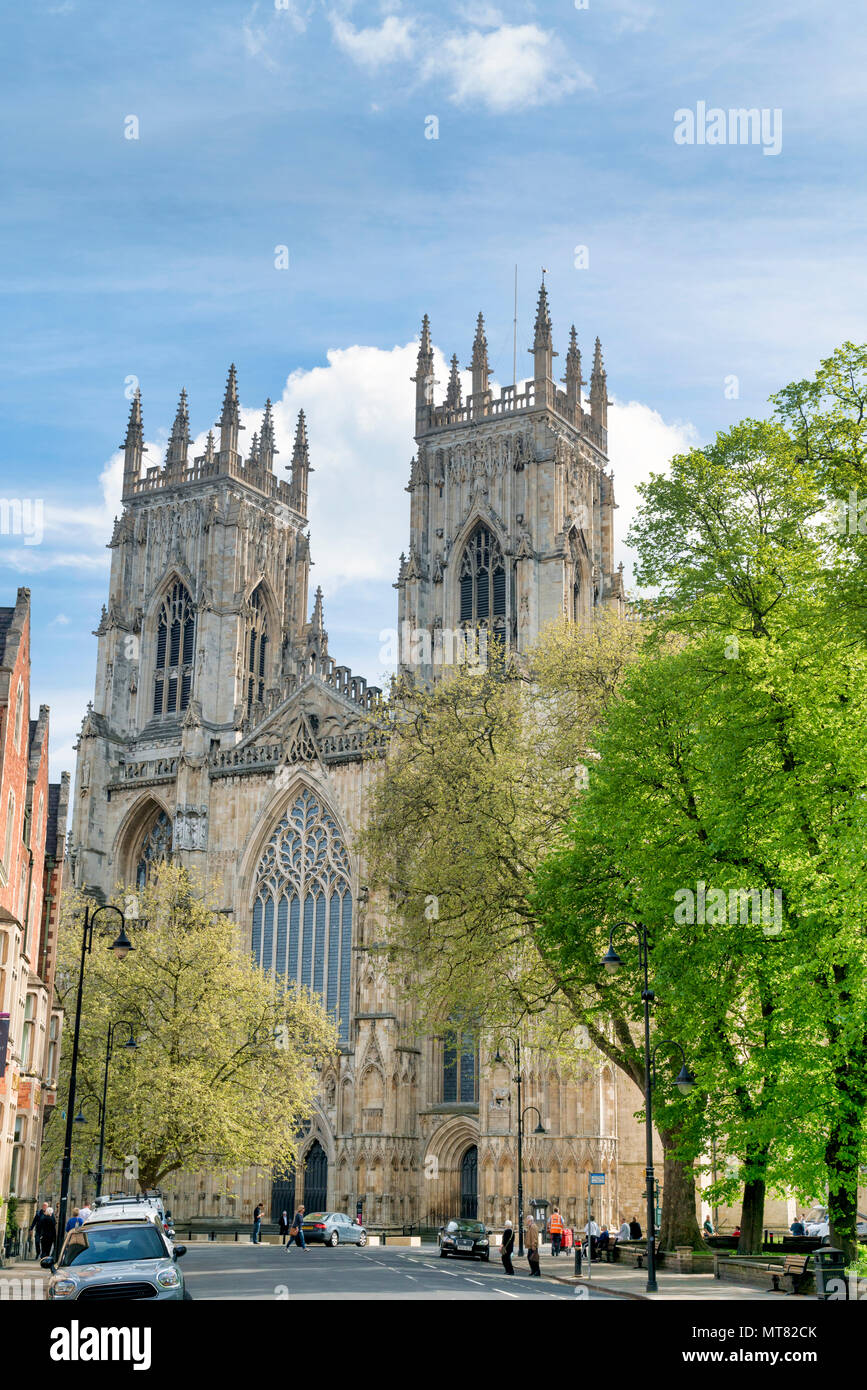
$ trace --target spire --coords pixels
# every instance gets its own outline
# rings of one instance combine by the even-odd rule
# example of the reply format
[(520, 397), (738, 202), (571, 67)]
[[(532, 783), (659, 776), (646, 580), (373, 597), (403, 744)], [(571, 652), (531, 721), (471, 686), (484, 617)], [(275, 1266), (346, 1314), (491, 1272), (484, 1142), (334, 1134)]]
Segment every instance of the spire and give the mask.
[(180, 393), (179, 401), (169, 440), (166, 456), (166, 470), (170, 472), (186, 469), (188, 454), (188, 446), (192, 442), (189, 432), (189, 417), (186, 390), (182, 389)]
[(473, 345), (471, 366), (472, 374), (472, 394), (475, 396), (488, 390), (489, 365), (487, 351), (487, 344), (483, 314), (479, 312)]
[(239, 431), (244, 428), (240, 422), (240, 411), (235, 364), (230, 364), (220, 420), (217, 422), (220, 428), (220, 448), (219, 452), (221, 464), (230, 460), (239, 461), (238, 444)]
[(141, 472), (142, 457), (145, 450), (143, 442), (143, 431), (140, 388), (136, 388), (132, 401), (124, 443), (124, 493), (131, 491)]
[(310, 466), (305, 414), (303, 408), (299, 413), (294, 440), (291, 467), (290, 503), (303, 517), (307, 515), (308, 474), (314, 470)]
[(314, 607), (311, 619), (311, 627), (314, 633), (318, 638), (325, 634), (324, 622), (323, 599), (323, 594), (321, 586), (317, 586), (315, 593)]
[(570, 342), (566, 357), (566, 373), (564, 379), (567, 390), (567, 400), (570, 407), (574, 409), (581, 405), (581, 389), (583, 384), (581, 376), (581, 355), (578, 346), (576, 329), (573, 323), (570, 330)]
[(214, 447), (214, 439), (213, 428), (208, 433), (206, 443), (205, 452), (203, 457), (204, 463), (213, 463), (215, 454)]
[(553, 357), (558, 355), (553, 350), (552, 325), (543, 270), (543, 277), (539, 292), (533, 347), (529, 350), (534, 354), (534, 378), (537, 383), (551, 380), (553, 370)]
[(454, 354), (451, 360), (451, 368), (447, 390), (446, 403), (449, 408), (458, 409), (462, 406), (462, 390), (459, 372), (458, 356)]
[(590, 383), (591, 419), (599, 428), (607, 428), (607, 376), (603, 363), (601, 344), (598, 336), (595, 342), (594, 357)]
[(260, 449), (259, 436), (258, 432), (254, 432), (252, 437), (249, 460), (251, 463), (258, 464), (260, 461)]
[(260, 448), (259, 458), (261, 465), (269, 471), (273, 468), (274, 456), (279, 452), (275, 444), (274, 427), (272, 413), (272, 403), (269, 397), (266, 404), (261, 427)]
[(307, 628), (307, 648), (308, 660), (312, 655), (320, 666), (328, 658), (328, 635), (324, 625), (323, 598), (321, 586), (317, 586), (315, 593), (314, 605), (310, 622)]
[(434, 379), (433, 352), (428, 314), (425, 314), (423, 319), (417, 363), (416, 374), (411, 380), (416, 384), (416, 411), (417, 429), (426, 427), (429, 421), (429, 410), (433, 403)]

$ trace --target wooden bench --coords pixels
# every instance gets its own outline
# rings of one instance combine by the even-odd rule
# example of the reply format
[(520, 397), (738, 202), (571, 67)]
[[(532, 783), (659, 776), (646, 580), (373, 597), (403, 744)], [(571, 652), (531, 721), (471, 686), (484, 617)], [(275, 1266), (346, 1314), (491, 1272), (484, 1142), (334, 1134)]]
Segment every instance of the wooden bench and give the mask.
[[(644, 1268), (644, 1262), (647, 1257), (646, 1245), (644, 1250), (636, 1255), (636, 1267), (640, 1269)], [(654, 1253), (655, 1261), (658, 1260), (661, 1247), (659, 1240), (657, 1240), (654, 1246)]]
[(790, 1292), (794, 1294), (798, 1292), (801, 1285), (808, 1273), (809, 1254), (791, 1254), (786, 1256), (781, 1273), (772, 1273), (772, 1287), (774, 1291), (780, 1291), (780, 1280), (791, 1280)]

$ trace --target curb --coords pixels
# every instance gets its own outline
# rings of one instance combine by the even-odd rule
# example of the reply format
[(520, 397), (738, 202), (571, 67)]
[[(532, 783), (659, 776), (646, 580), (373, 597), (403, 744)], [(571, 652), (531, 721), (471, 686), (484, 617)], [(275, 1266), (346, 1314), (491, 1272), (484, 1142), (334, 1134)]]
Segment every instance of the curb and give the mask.
[(596, 1280), (588, 1280), (582, 1277), (569, 1276), (542, 1275), (555, 1282), (574, 1286), (581, 1285), (591, 1289), (595, 1288), (602, 1292), (624, 1299), (638, 1301), (654, 1301), (650, 1296), (636, 1293), (631, 1291), (601, 1284)]

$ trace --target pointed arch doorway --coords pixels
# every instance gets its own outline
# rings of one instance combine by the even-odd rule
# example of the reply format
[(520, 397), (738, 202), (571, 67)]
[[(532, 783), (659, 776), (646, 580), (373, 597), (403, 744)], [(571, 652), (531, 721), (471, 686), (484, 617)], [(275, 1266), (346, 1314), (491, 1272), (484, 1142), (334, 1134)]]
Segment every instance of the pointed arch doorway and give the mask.
[(461, 1160), (460, 1177), (461, 1181), (460, 1186), (461, 1197), (460, 1202), (460, 1214), (462, 1218), (476, 1220), (478, 1213), (478, 1148), (474, 1145), (467, 1149)]
[(306, 1157), (304, 1175), (304, 1195), (303, 1199), (306, 1213), (327, 1210), (328, 1170), (327, 1156), (319, 1141), (315, 1140)]

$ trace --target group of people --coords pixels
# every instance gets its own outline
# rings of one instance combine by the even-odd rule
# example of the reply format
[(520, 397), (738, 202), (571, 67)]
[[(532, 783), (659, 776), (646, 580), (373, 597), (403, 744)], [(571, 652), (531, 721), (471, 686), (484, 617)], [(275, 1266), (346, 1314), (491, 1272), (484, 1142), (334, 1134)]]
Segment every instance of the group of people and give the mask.
[[(606, 1225), (600, 1226), (592, 1218), (584, 1225), (582, 1246), (590, 1259), (601, 1259), (604, 1252), (609, 1251), (619, 1242), (642, 1240), (642, 1229), (636, 1216), (630, 1222), (625, 1217), (617, 1234), (613, 1236)], [(576, 1235), (574, 1228), (565, 1224), (558, 1208), (555, 1206), (547, 1223), (547, 1233), (550, 1239), (552, 1256), (559, 1256), (561, 1250), (569, 1251), (574, 1247)], [(539, 1252), (544, 1234), (534, 1218), (530, 1216), (525, 1223), (524, 1240), (531, 1277), (541, 1277)], [(511, 1221), (506, 1219), (501, 1242), (501, 1259), (506, 1275), (515, 1275), (512, 1259), (515, 1243), (515, 1232)]]
[[(303, 1223), (305, 1207), (300, 1204), (290, 1222), (288, 1211), (282, 1211), (278, 1225), (279, 1232), (281, 1237), (281, 1243), (289, 1249), (293, 1243), (303, 1250), (307, 1249), (303, 1231)], [(265, 1208), (261, 1203), (256, 1206), (253, 1215), (252, 1243), (262, 1243), (261, 1236), (261, 1231)]]
[[(46, 1257), (51, 1255), (58, 1240), (57, 1221), (53, 1206), (48, 1202), (43, 1202), (36, 1212), (30, 1224), (29, 1232), (34, 1238), (36, 1258)], [(79, 1226), (91, 1215), (92, 1208), (86, 1203), (80, 1207), (74, 1207), (65, 1224), (63, 1235)]]

